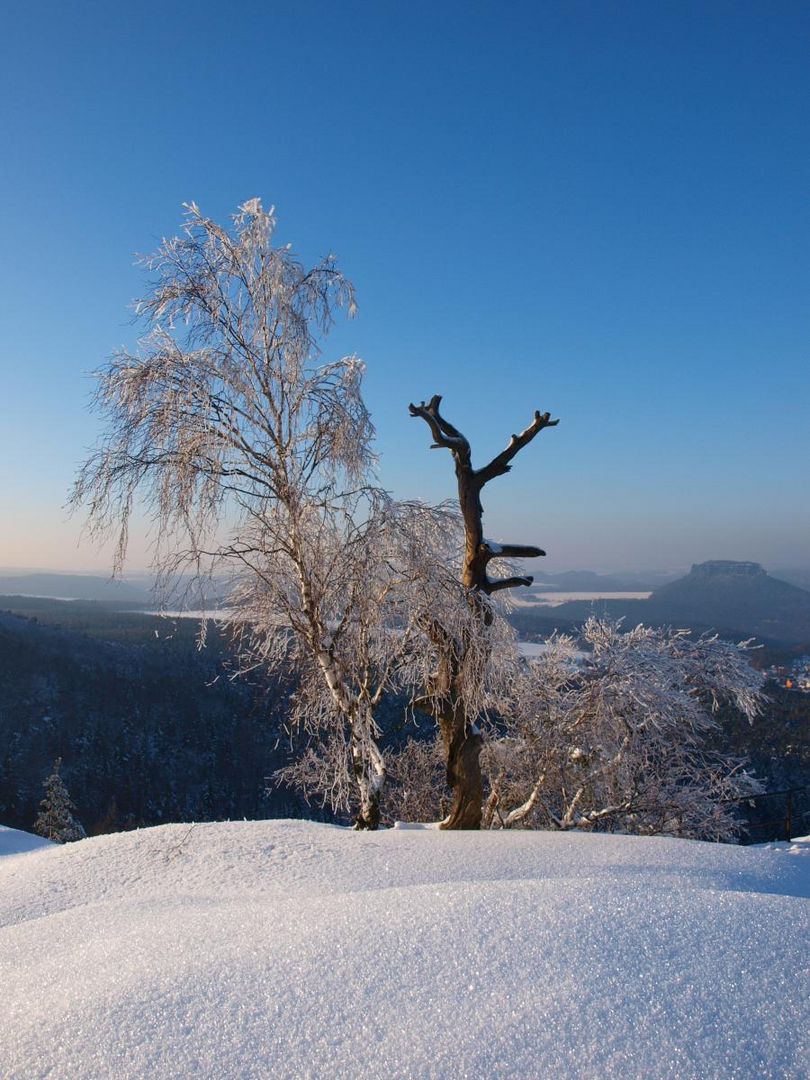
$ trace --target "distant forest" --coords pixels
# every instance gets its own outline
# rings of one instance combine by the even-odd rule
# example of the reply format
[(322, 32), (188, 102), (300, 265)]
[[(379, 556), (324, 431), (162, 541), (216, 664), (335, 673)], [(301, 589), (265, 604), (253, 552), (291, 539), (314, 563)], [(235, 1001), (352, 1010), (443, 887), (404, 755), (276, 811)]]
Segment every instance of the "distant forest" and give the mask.
[[(0, 596), (0, 822), (30, 831), (42, 796), (42, 785), (55, 759), (61, 758), (63, 777), (88, 835), (177, 821), (306, 816), (331, 820), (329, 813), (305, 803), (298, 793), (273, 784), (273, 773), (289, 761), (289, 737), (284, 725), (291, 686), (279, 681), (230, 679), (227, 644), (212, 630), (202, 651), (197, 647), (196, 622), (117, 610), (115, 605)], [(770, 792), (795, 791), (790, 808), (794, 836), (810, 829), (810, 696), (769, 687), (768, 712), (753, 725), (727, 714), (717, 738), (724, 748), (745, 755)], [(766, 840), (782, 834), (788, 808), (786, 795), (776, 795), (741, 805), (740, 814), (749, 823), (743, 839)], [(420, 732), (404, 702), (390, 701), (387, 711), (386, 738), (390, 744)], [(762, 654), (763, 662), (777, 662), (781, 654), (771, 648)], [(425, 720), (420, 731), (427, 737), (432, 726)]]
[(110, 606), (15, 598), (0, 600), (0, 608), (14, 608), (0, 614), (0, 820), (13, 827), (31, 828), (42, 793), (42, 782), (55, 758), (63, 758), (62, 775), (89, 834), (180, 820), (301, 815), (300, 799), (285, 790), (268, 789), (267, 778), (286, 761), (280, 702), (284, 695), (278, 683), (260, 686), (228, 678), (226, 645), (212, 632), (204, 650), (197, 649), (194, 622), (115, 612)]

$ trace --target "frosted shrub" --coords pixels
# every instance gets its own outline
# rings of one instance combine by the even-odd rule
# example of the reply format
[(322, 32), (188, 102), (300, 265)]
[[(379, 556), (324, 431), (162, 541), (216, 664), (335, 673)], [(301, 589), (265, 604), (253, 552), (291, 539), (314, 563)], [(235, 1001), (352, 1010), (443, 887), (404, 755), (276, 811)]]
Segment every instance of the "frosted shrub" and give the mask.
[(727, 840), (737, 832), (732, 800), (761, 792), (761, 784), (746, 772), (741, 761), (715, 752), (709, 744), (718, 724), (714, 716), (721, 702), (729, 702), (753, 721), (761, 705), (761, 677), (747, 662), (748, 643), (732, 644), (713, 636), (691, 637), (688, 632), (639, 627), (624, 633), (616, 623), (591, 618), (583, 629), (584, 663), (575, 663), (574, 642), (568, 637), (553, 638), (546, 655), (526, 666), (520, 692), (507, 719), (504, 736), (492, 742), (485, 754), (491, 791), (484, 819), (489, 826), (603, 830)]
[(424, 822), (439, 821), (445, 817), (449, 807), (449, 789), (446, 782), (446, 768), (442, 743), (437, 739), (427, 741), (410, 738), (399, 751), (387, 755), (389, 778), (383, 802), (383, 815), (387, 821)]

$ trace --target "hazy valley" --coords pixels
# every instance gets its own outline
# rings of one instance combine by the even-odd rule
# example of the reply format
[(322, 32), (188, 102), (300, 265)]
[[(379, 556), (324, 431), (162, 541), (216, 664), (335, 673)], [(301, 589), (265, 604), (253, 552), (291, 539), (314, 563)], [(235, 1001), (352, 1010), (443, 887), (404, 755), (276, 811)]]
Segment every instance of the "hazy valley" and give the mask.
[[(228, 643), (212, 631), (203, 650), (198, 649), (194, 619), (151, 616), (138, 610), (155, 602), (144, 581), (112, 582), (98, 575), (32, 574), (4, 576), (2, 586), (38, 595), (0, 595), (0, 801), (2, 821), (19, 828), (31, 828), (48, 769), (55, 758), (64, 759), (63, 773), (86, 827), (94, 832), (191, 819), (311, 815), (319, 809), (271, 780), (274, 771), (287, 763), (293, 746), (285, 730), (288, 688), (277, 681), (232, 680)], [(788, 671), (794, 659), (810, 652), (810, 594), (749, 564), (714, 562), (652, 589), (649, 600), (614, 599), (611, 592), (636, 580), (585, 573), (544, 576), (530, 600), (559, 585), (589, 589), (593, 599), (548, 607), (524, 600), (509, 616), (524, 638), (540, 641), (555, 630), (575, 631), (595, 609), (632, 622), (673, 624), (766, 642), (752, 657), (756, 666)], [(810, 785), (810, 695), (770, 682), (766, 712), (752, 727), (728, 713), (718, 736), (723, 746), (748, 757), (771, 793)], [(783, 832), (787, 799), (781, 796), (742, 808), (752, 837), (763, 838)], [(431, 738), (431, 727), (393, 699), (386, 713), (386, 745), (396, 746), (407, 736)], [(810, 808), (810, 791), (796, 791), (792, 813), (799, 822)], [(60, 594), (82, 599), (51, 599)], [(653, 575), (638, 579), (654, 585)]]

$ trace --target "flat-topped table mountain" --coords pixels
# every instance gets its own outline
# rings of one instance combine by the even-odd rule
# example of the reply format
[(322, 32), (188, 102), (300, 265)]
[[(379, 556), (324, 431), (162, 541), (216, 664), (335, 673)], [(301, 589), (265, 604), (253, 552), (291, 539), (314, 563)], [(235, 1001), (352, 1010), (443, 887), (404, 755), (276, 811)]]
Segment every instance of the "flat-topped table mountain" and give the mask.
[(712, 628), (726, 635), (757, 638), (771, 643), (790, 644), (810, 642), (810, 592), (771, 576), (758, 563), (726, 560), (712, 560), (692, 566), (690, 574), (656, 588), (648, 600), (604, 600), (567, 602), (545, 613), (542, 618), (556, 620), (560, 626), (580, 624), (593, 612), (653, 625), (679, 625), (696, 629)]

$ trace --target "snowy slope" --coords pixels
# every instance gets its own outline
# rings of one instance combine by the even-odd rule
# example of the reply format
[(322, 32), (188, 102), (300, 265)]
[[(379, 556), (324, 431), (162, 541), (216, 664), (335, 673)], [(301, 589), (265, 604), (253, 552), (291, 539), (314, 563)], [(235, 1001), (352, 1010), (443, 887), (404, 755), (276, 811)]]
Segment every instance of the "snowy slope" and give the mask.
[(52, 841), (33, 834), (0, 825), (0, 857), (8, 855), (17, 854), (41, 848), (54, 846)]
[(664, 839), (537, 833), (450, 834), (412, 828), (365, 835), (313, 823), (272, 821), (161, 827), (0, 858), (0, 955), (4, 1003), (0, 1050), (3, 1078), (374, 1077), (781, 1077), (806, 1077), (809, 1058), (810, 862), (799, 843), (783, 850), (747, 849)]

